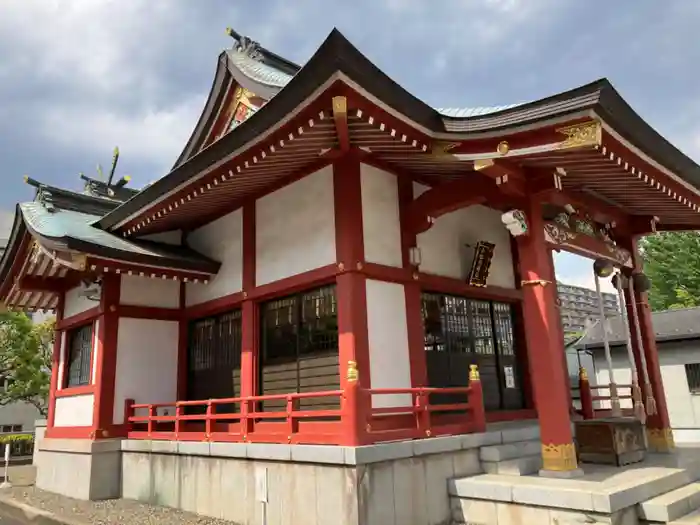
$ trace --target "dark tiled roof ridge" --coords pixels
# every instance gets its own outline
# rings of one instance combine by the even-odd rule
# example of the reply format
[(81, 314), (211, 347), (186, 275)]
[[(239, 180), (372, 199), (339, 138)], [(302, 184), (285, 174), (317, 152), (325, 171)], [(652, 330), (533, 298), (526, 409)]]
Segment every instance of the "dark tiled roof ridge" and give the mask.
[[(683, 340), (700, 338), (700, 307), (686, 307), (652, 312), (652, 321), (657, 341)], [(624, 345), (626, 340), (626, 334), (622, 322), (622, 317), (619, 315), (609, 318), (611, 331), (608, 335), (609, 344), (613, 346)], [(603, 346), (602, 329), (599, 324), (592, 328), (588, 334), (577, 347), (582, 348), (597, 348)]]

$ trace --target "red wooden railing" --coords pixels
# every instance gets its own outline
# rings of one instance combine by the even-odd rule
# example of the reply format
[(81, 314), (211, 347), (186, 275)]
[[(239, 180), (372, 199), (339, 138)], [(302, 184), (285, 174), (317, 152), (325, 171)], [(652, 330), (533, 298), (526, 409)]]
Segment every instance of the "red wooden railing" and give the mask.
[[(581, 409), (576, 411), (585, 419), (592, 419), (612, 416), (612, 408), (595, 408), (594, 402), (610, 402), (611, 398), (610, 389), (612, 384), (591, 385), (584, 369), (581, 369), (579, 375), (579, 384)], [(633, 400), (633, 384), (616, 384), (618, 392), (618, 399), (621, 401), (626, 399)], [(634, 415), (634, 410), (631, 408), (621, 408), (622, 415)], [(601, 390), (608, 390), (608, 395), (594, 395), (594, 391), (599, 391)], [(619, 390), (628, 390), (630, 394), (621, 395)]]
[[(484, 431), (486, 423), (481, 382), (477, 378), (464, 388), (432, 388), (364, 389), (357, 383), (349, 383), (345, 390), (299, 393), (164, 403), (138, 404), (132, 398), (125, 401), (125, 424), (128, 438), (135, 439), (247, 442), (360, 445), (393, 440), (459, 434)], [(340, 408), (325, 410), (299, 410), (299, 400), (321, 398), (335, 398), (340, 400)], [(432, 404), (429, 397), (436, 394), (457, 394), (466, 396), (465, 402), (449, 404)], [(381, 398), (388, 395), (410, 397), (410, 401), (401, 406), (381, 407), (372, 405)], [(265, 401), (286, 401), (285, 411), (262, 411), (259, 405)], [(207, 408), (205, 414), (185, 414), (185, 408), (198, 406)], [(237, 405), (237, 412), (218, 413), (216, 408), (221, 405)]]

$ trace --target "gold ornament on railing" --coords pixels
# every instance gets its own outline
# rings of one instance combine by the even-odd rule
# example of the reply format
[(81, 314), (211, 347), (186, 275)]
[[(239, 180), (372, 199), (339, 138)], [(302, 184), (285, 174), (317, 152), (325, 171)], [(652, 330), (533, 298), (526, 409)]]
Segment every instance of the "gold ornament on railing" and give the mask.
[(348, 361), (348, 365), (346, 378), (348, 382), (357, 382), (359, 378), (359, 374), (356, 361)]
[(589, 380), (587, 372), (585, 368), (586, 367), (581, 366), (579, 369), (579, 379), (584, 381), (588, 381)]
[(480, 375), (478, 370), (478, 366), (474, 364), (473, 363), (470, 367), (469, 380), (472, 381), (480, 381)]

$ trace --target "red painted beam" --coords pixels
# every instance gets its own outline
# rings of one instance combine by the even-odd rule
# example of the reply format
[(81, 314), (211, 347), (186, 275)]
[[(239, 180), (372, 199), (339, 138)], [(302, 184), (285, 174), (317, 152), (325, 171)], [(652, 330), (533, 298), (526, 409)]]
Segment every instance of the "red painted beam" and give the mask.
[(347, 99), (343, 96), (335, 96), (332, 100), (333, 117), (336, 129), (338, 144), (340, 151), (345, 152), (349, 151), (350, 147), (350, 142), (347, 118)]
[(481, 203), (488, 202), (492, 207), (504, 201), (504, 196), (494, 181), (476, 174), (462, 179), (437, 186), (423, 193), (407, 207), (407, 226), (409, 231), (413, 233), (420, 233), (430, 228), (433, 219), (458, 209)]
[(524, 196), (526, 192), (526, 180), (521, 168), (509, 162), (502, 160), (486, 159), (484, 160), (478, 160), (474, 162), (474, 170), (487, 176), (496, 182), (499, 188), (504, 194), (520, 198)]
[(47, 277), (40, 277), (25, 275), (19, 279), (18, 284), (19, 288), (24, 291), (36, 291), (54, 293), (61, 293), (68, 289), (70, 285), (65, 278)]

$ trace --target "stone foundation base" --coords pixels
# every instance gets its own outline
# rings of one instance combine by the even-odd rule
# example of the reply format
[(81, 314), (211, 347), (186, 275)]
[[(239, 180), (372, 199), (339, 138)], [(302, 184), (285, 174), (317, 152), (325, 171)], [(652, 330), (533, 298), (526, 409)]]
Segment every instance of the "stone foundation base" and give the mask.
[[(331, 523), (341, 525), (400, 523), (410, 525), (435, 525), (449, 523), (450, 513), (447, 480), (459, 476), (469, 476), (482, 472), (477, 449), (448, 451), (415, 456), (412, 442), (373, 447), (372, 458), (362, 458), (357, 448), (293, 445), (255, 445), (247, 444), (125, 441), (122, 456), (122, 497), (149, 503), (174, 507), (204, 515), (230, 520), (236, 523), (261, 523), (264, 511), (268, 525), (286, 524)], [(302, 461), (294, 460), (290, 454), (307, 456)]]
[(42, 439), (37, 444), (38, 451), (35, 460), (37, 471), (36, 484), (38, 488), (82, 500), (100, 500), (120, 497), (121, 489), (121, 440), (94, 441), (83, 439)]

